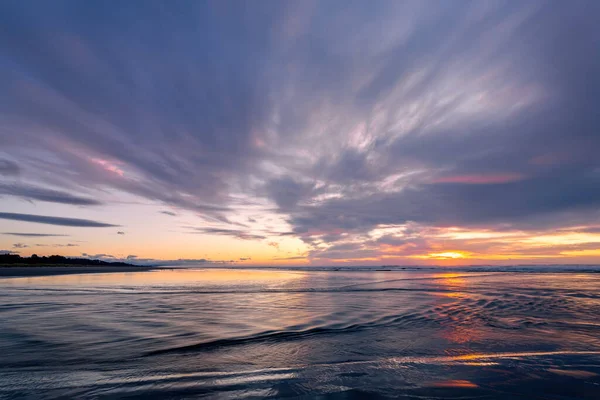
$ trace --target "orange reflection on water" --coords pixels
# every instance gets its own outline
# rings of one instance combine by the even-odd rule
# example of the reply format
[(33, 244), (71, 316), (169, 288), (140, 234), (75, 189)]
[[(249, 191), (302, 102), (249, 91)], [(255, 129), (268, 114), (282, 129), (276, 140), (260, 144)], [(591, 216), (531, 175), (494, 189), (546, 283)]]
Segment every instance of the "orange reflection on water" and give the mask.
[(434, 278), (439, 279), (444, 286), (460, 286), (458, 287), (466, 286), (466, 281), (463, 274), (455, 273), (437, 273), (439, 274), (434, 274)]
[(463, 277), (463, 275), (456, 273), (437, 273), (432, 275), (435, 280), (435, 282), (441, 285), (444, 291), (438, 293), (434, 293), (435, 297), (436, 296), (451, 298), (462, 298), (466, 296), (466, 294), (459, 290), (463, 287), (466, 286), (467, 282)]
[(446, 312), (441, 312), (439, 316), (454, 322), (441, 332), (441, 336), (451, 342), (458, 344), (466, 344), (481, 337), (482, 334), (471, 320), (472, 317), (466, 309), (466, 301), (471, 295), (463, 290), (469, 282), (465, 274), (448, 272), (444, 273), (433, 274), (436, 281), (445, 291), (441, 292), (437, 295), (442, 297), (454, 299), (456, 301), (444, 305)]
[(476, 388), (479, 386), (478, 385), (470, 381), (466, 380), (448, 380), (444, 381), (436, 382), (430, 385), (434, 387), (445, 388)]
[(526, 352), (491, 353), (477, 353), (446, 357), (448, 359), (457, 361), (478, 360), (486, 359), (519, 358), (534, 357), (558, 355), (599, 355), (600, 351), (569, 351), (565, 350), (563, 351), (560, 350), (556, 351), (548, 351)]
[(565, 370), (559, 369), (551, 368), (547, 370), (555, 374), (562, 375), (574, 378), (582, 379), (586, 379), (594, 377), (598, 375), (597, 373), (589, 371), (581, 370)]
[(457, 328), (449, 329), (443, 332), (442, 336), (452, 342), (459, 344), (463, 344), (471, 342), (478, 338), (482, 335), (475, 329), (471, 327), (461, 327)]

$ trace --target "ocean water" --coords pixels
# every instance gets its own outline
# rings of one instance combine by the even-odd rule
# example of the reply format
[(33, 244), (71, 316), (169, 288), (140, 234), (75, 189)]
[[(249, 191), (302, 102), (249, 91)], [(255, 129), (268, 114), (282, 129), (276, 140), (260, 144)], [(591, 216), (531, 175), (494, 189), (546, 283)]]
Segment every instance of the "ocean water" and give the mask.
[(74, 275), (0, 279), (0, 399), (64, 399), (317, 398), (350, 399), (369, 398), (447, 399), (600, 399), (600, 274), (587, 272), (481, 272), (434, 270), (422, 271), (196, 270), (186, 269), (123, 273)]

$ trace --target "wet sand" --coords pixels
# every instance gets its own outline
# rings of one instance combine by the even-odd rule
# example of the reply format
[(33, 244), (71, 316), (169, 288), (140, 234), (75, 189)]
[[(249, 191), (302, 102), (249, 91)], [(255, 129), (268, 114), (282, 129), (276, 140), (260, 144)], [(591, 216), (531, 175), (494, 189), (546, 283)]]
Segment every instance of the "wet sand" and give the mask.
[(54, 275), (75, 274), (104, 273), (112, 273), (135, 272), (147, 271), (158, 268), (154, 267), (136, 266), (13, 266), (0, 266), (0, 278), (7, 277), (23, 277), (46, 276)]

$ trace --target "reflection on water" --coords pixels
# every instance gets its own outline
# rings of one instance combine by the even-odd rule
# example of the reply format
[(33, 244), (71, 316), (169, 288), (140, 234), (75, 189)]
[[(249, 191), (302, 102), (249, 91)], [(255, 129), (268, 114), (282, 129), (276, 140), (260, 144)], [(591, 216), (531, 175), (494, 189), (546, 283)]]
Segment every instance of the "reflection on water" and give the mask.
[(297, 279), (302, 277), (305, 273), (298, 271), (254, 270), (212, 269), (183, 269), (160, 269), (148, 271), (136, 272), (59, 275), (12, 278), (3, 280), (3, 285), (10, 286), (30, 285), (43, 286), (69, 286), (73, 285), (80, 286), (92, 285), (109, 286), (121, 286), (130, 284), (135, 286), (184, 284), (186, 285), (231, 283), (230, 284), (258, 282), (268, 283), (274, 281), (281, 281), (289, 279)]
[(439, 279), (441, 284), (450, 288), (459, 288), (466, 285), (466, 279), (464, 275), (460, 273), (435, 273), (432, 277), (436, 279)]
[(477, 323), (472, 323), (474, 315), (467, 313), (461, 311), (461, 305), (465, 302), (471, 302), (475, 296), (466, 290), (469, 282), (468, 275), (457, 273), (448, 272), (432, 274), (441, 290), (440, 296), (451, 299), (451, 302), (445, 301), (438, 311), (440, 318), (447, 321), (445, 328), (441, 330), (440, 336), (452, 343), (460, 344), (463, 347), (457, 348), (449, 347), (445, 352), (452, 353), (468, 351), (465, 346), (470, 342), (480, 339), (482, 334), (480, 327)]
[(474, 383), (467, 380), (448, 380), (446, 381), (442, 381), (433, 383), (432, 386), (444, 388), (475, 388), (479, 386), (475, 384)]
[(468, 397), (505, 398), (540, 396), (547, 398), (600, 398), (600, 278), (599, 274), (461, 273), (304, 271), (191, 269), (107, 274), (54, 276), (0, 279), (0, 320), (9, 322), (0, 325), (0, 397), (58, 398), (183, 397), (289, 397), (338, 394), (422, 398)]

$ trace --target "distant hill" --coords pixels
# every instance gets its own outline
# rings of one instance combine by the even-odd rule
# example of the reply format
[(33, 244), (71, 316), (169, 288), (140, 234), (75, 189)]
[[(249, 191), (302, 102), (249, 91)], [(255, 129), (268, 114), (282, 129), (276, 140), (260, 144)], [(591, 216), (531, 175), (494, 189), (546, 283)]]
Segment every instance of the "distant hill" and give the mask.
[(0, 266), (9, 266), (14, 265), (25, 266), (29, 265), (33, 266), (54, 265), (74, 265), (97, 266), (130, 266), (135, 267), (136, 265), (120, 262), (108, 262), (94, 259), (78, 258), (70, 258), (58, 255), (44, 256), (38, 256), (34, 254), (30, 257), (22, 257), (16, 254), (0, 254)]

